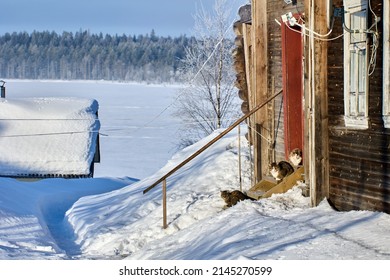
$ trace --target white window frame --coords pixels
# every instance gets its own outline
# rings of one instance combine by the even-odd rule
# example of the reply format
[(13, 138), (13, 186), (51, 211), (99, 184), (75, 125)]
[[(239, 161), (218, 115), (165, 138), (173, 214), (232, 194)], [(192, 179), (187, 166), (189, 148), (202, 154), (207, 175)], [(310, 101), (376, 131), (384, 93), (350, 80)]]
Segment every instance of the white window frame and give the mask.
[[(344, 114), (345, 126), (358, 129), (366, 129), (369, 127), (368, 108), (369, 85), (368, 72), (368, 46), (367, 33), (361, 32), (352, 33), (347, 31), (344, 37), (344, 106), (345, 112)], [(353, 30), (367, 30), (368, 26), (367, 20), (368, 10), (368, 4), (367, 0), (344, 0), (344, 7), (345, 11), (344, 20), (346, 28)]]
[(390, 5), (389, 1), (383, 1), (383, 16), (384, 20), (383, 27), (384, 25), (383, 32), (383, 119), (385, 128), (390, 128), (390, 48), (390, 41), (389, 43), (390, 37)]

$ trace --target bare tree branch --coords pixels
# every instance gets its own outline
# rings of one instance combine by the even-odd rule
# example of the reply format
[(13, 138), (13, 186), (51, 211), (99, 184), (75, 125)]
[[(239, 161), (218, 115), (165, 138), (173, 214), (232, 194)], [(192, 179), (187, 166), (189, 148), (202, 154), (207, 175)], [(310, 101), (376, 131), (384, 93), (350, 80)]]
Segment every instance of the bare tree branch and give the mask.
[(233, 36), (233, 30), (229, 21), (231, 12), (228, 0), (215, 0), (213, 13), (209, 13), (201, 7), (197, 12), (195, 16), (195, 27), (194, 29), (196, 41), (195, 47), (190, 49), (186, 49), (186, 55), (183, 61), (183, 67), (181, 70), (183, 77), (188, 83), (180, 94), (179, 102), (176, 105), (176, 113), (182, 121), (182, 128), (180, 132), (181, 143), (191, 144), (208, 135), (217, 129), (229, 126), (241, 114), (237, 91), (234, 85), (235, 75), (233, 68), (233, 58), (231, 54), (234, 47)]

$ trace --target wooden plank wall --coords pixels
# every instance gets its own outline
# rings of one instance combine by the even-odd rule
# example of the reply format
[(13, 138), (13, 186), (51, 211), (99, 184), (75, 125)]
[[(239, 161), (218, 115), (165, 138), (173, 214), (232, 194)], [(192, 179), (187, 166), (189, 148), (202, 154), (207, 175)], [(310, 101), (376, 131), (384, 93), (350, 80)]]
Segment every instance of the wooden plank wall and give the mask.
[[(281, 28), (275, 21), (275, 19), (281, 21), (281, 16), (285, 6), (283, 1), (268, 1), (268, 12), (269, 40), (269, 45), (268, 49), (269, 53), (269, 69), (268, 73), (269, 77), (268, 79), (271, 83), (268, 87), (270, 91), (275, 90), (279, 90), (283, 88), (282, 71), (282, 62), (281, 39)], [(272, 158), (270, 160), (276, 161), (285, 160), (284, 147), (284, 121), (283, 123), (284, 116), (281, 102), (282, 100), (282, 95), (278, 96), (268, 109), (272, 112), (271, 126), (274, 128), (271, 132), (272, 138), (271, 136), (272, 142), (276, 140), (274, 149), (271, 149)]]
[(305, 143), (304, 154), (305, 178), (310, 189), (311, 206), (317, 206), (321, 201), (329, 196), (329, 161), (328, 98), (328, 78), (327, 74), (328, 64), (328, 45), (326, 40), (317, 39), (313, 32), (320, 34), (324, 34), (328, 33), (327, 1), (305, 0), (305, 25), (311, 31), (309, 36), (305, 36), (305, 50), (304, 54), (305, 58), (304, 92), (305, 114)]
[[(282, 63), (281, 40), (281, 29), (275, 20), (281, 21), (281, 15), (290, 12), (297, 13), (300, 8), (303, 13), (303, 3), (295, 7), (291, 5), (286, 5), (284, 1), (275, 0), (271, 0), (266, 2), (267, 8), (267, 53), (266, 57), (267, 61), (267, 95), (269, 96), (279, 91), (283, 88), (282, 82)], [(282, 106), (282, 94), (272, 102), (268, 104), (267, 110), (263, 110), (261, 114), (268, 114), (258, 119), (266, 119), (268, 123), (262, 123), (261, 139), (270, 138), (270, 144), (263, 140), (261, 145), (268, 147), (262, 147), (261, 159), (261, 163), (263, 175), (268, 175), (268, 164), (273, 161), (285, 160), (284, 135), (283, 111)], [(254, 107), (256, 102), (254, 97), (255, 93), (254, 74), (250, 72), (254, 67), (255, 60), (254, 59), (257, 55), (253, 43), (252, 33), (255, 32), (251, 21), (244, 24), (237, 23), (235, 29), (237, 50), (242, 43), (243, 44), (244, 54), (239, 56), (236, 51), (234, 55), (236, 62), (237, 81), (242, 81), (242, 68), (245, 68), (247, 82), (244, 86), (241, 82), (237, 82), (237, 86), (240, 90), (240, 95), (243, 95), (243, 87), (249, 94), (249, 96), (241, 96), (243, 103), (242, 109), (244, 113)], [(239, 63), (239, 57), (245, 57), (245, 63)], [(268, 148), (268, 152), (263, 151)], [(249, 104), (246, 103), (247, 99)], [(242, 28), (242, 30), (237, 29)]]
[[(343, 87), (343, 45), (343, 39), (329, 42), (328, 88), (329, 94), (329, 131), (330, 145), (329, 149), (330, 181), (329, 200), (338, 210), (372, 210), (390, 213), (390, 130), (384, 128), (382, 118), (382, 42), (378, 50), (377, 57), (376, 70), (369, 80), (369, 115), (371, 128), (363, 130), (353, 130), (344, 126), (343, 117), (344, 112)], [(372, 8), (377, 15), (382, 18), (382, 0), (371, 0)], [(341, 22), (338, 18), (333, 37), (342, 33)], [(333, 4), (341, 6), (343, 1), (337, 0)], [(379, 27), (382, 34), (382, 22)]]
[[(297, 6), (287, 5), (284, 1), (274, 0), (268, 0), (268, 28), (269, 32), (268, 43), (269, 61), (268, 82), (269, 80), (268, 89), (269, 92), (278, 91), (283, 88), (282, 69), (282, 53), (281, 46), (282, 48), (281, 35), (281, 27), (276, 23), (275, 19), (281, 22), (281, 15), (289, 12), (302, 14), (304, 11), (304, 1), (298, 1)], [(284, 144), (284, 125), (283, 121), (284, 117), (283, 112), (281, 109), (282, 96), (279, 96), (269, 108), (273, 117), (270, 124), (272, 139), (276, 139), (276, 147), (269, 153), (274, 156), (269, 160), (280, 161), (286, 159)]]

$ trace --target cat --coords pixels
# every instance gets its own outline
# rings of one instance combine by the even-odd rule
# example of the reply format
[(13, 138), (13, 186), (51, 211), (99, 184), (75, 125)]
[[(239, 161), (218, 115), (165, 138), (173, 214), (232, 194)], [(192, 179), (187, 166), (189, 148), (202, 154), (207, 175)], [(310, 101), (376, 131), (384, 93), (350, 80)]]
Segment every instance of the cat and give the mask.
[(242, 192), (237, 190), (231, 191), (223, 190), (225, 191), (221, 191), (221, 196), (223, 200), (224, 200), (226, 204), (224, 207), (224, 209), (231, 207), (235, 205), (240, 201), (248, 199), (252, 200), (256, 200), (253, 198), (248, 196)]
[(298, 167), (298, 166), (302, 165), (302, 160), (303, 160), (302, 156), (302, 152), (299, 148), (295, 148), (297, 149), (292, 150), (289, 155), (289, 159), (291, 163), (292, 163), (294, 167)]
[(286, 161), (281, 161), (278, 163), (274, 162), (270, 164), (269, 168), (270, 170), (271, 175), (279, 182), (280, 181), (287, 176), (293, 173), (294, 171), (294, 169), (292, 165)]

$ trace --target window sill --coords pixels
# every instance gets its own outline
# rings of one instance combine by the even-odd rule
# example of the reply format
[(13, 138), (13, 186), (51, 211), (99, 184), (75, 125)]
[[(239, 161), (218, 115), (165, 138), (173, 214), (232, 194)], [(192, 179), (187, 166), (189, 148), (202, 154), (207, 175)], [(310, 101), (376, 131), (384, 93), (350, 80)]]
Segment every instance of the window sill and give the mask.
[(386, 128), (390, 128), (390, 115), (384, 115), (383, 117), (384, 127)]
[[(368, 129), (369, 127), (369, 118), (365, 117), (358, 117), (344, 116), (345, 126), (346, 127), (356, 129)], [(390, 115), (389, 117), (389, 126), (390, 124)]]

